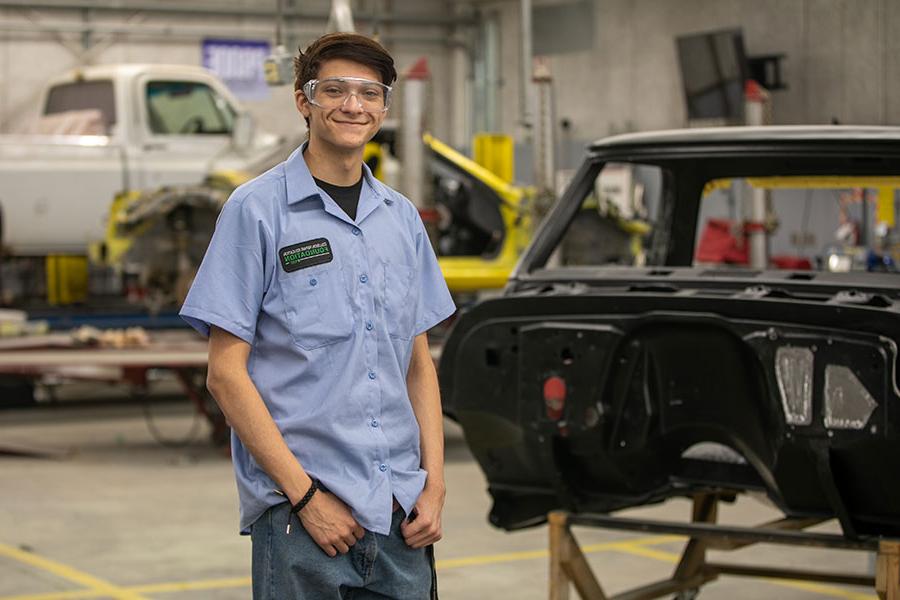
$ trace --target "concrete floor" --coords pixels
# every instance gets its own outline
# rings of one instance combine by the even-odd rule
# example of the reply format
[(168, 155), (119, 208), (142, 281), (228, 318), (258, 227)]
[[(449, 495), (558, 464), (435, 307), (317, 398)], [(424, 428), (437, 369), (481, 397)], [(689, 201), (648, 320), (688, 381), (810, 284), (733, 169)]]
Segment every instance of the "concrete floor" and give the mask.
[[(0, 410), (0, 446), (26, 447), (52, 452), (50, 458), (0, 456), (0, 600), (68, 600), (77, 598), (160, 599), (249, 599), (249, 539), (236, 534), (237, 503), (230, 462), (206, 443), (207, 426), (200, 421), (192, 441), (178, 448), (157, 443), (149, 432), (142, 407), (118, 402), (73, 406), (63, 403), (38, 409)], [(547, 597), (547, 527), (512, 533), (496, 530), (485, 521), (490, 502), (482, 474), (468, 452), (459, 429), (448, 422), (446, 478), (449, 492), (444, 517), (445, 538), (437, 547), (439, 589), (444, 600), (507, 598), (535, 600)], [(588, 558), (607, 593), (619, 591), (669, 575), (682, 544), (663, 537), (576, 528), (579, 543), (589, 547)], [(700, 598), (736, 600), (753, 599), (876, 598), (870, 589), (804, 583), (726, 578), (704, 587)], [(869, 569), (869, 556), (854, 552), (763, 546), (732, 553), (726, 559), (744, 563), (864, 572)], [(149, 409), (160, 432), (172, 441), (190, 434), (194, 419), (186, 402), (156, 402)], [(774, 512), (749, 497), (723, 509), (720, 520), (744, 525), (773, 518)], [(681, 500), (628, 513), (683, 520), (691, 506)]]

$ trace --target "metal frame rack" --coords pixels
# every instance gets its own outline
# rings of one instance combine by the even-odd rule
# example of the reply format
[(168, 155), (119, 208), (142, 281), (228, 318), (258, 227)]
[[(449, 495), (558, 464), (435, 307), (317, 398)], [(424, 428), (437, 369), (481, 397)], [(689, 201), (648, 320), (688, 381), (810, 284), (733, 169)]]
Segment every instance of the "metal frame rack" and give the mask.
[[(549, 513), (550, 553), (550, 600), (568, 600), (571, 582), (583, 600), (648, 600), (674, 594), (677, 600), (689, 600), (695, 597), (701, 587), (723, 575), (801, 580), (867, 586), (874, 586), (880, 600), (900, 600), (900, 540), (869, 538), (849, 539), (840, 535), (804, 531), (826, 519), (786, 518), (752, 527), (742, 527), (717, 524), (718, 503), (726, 495), (718, 491), (694, 494), (691, 523), (680, 523), (589, 514), (574, 514), (558, 511)], [(573, 524), (610, 529), (681, 535), (689, 538), (671, 577), (611, 596), (606, 594), (594, 574), (570, 528)], [(877, 552), (876, 576), (771, 567), (759, 567), (707, 561), (706, 550), (735, 550), (759, 543)]]

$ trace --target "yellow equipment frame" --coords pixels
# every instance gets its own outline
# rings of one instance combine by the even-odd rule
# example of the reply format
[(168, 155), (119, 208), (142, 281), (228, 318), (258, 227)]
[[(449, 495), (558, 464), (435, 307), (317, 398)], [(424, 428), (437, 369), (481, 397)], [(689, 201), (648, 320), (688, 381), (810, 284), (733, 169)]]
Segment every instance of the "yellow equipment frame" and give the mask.
[(517, 187), (508, 183), (484, 167), (430, 135), (425, 133), (422, 140), (430, 149), (486, 185), (501, 198), (500, 210), (505, 230), (503, 242), (497, 256), (490, 258), (475, 256), (457, 256), (439, 257), (438, 261), (451, 293), (461, 293), (502, 288), (506, 283), (521, 254), (531, 239), (532, 231), (532, 221), (528, 205), (534, 194), (533, 189)]

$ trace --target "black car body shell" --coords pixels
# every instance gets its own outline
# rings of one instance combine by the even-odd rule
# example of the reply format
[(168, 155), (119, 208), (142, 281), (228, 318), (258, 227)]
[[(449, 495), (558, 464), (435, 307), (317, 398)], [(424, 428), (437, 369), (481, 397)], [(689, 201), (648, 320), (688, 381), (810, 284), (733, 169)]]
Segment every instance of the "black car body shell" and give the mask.
[[(468, 443), (488, 479), (494, 503), (489, 519), (496, 525), (510, 530), (543, 522), (549, 509), (603, 513), (711, 488), (765, 493), (787, 516), (838, 517), (846, 535), (900, 535), (900, 398), (896, 373), (900, 335), (900, 280), (896, 274), (729, 270), (692, 267), (699, 204), (706, 182), (722, 178), (805, 175), (900, 176), (900, 128), (768, 127), (680, 131), (621, 136), (594, 144), (567, 191), (544, 221), (501, 297), (479, 303), (459, 318), (444, 347), (439, 371), (445, 411), (462, 425)], [(658, 266), (645, 268), (595, 267), (547, 269), (543, 267), (606, 162), (650, 164), (664, 169), (663, 211), (650, 253)], [(813, 356), (811, 417), (808, 423), (788, 423), (776, 376), (775, 355), (783, 347), (799, 348)], [(851, 372), (876, 403), (862, 426), (837, 428), (825, 426), (823, 382), (833, 366)], [(566, 383), (562, 414), (551, 414), (545, 401), (543, 384), (556, 376)], [(684, 452), (707, 441), (732, 449), (735, 454), (715, 459)]]

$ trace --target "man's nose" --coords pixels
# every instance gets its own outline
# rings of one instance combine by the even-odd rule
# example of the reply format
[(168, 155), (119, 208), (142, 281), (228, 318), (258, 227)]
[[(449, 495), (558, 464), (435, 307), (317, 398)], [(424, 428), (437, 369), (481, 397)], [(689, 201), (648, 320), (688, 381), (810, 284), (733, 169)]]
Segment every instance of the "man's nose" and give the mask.
[(355, 91), (350, 91), (344, 100), (341, 106), (341, 110), (344, 112), (356, 113), (365, 112), (361, 101)]

